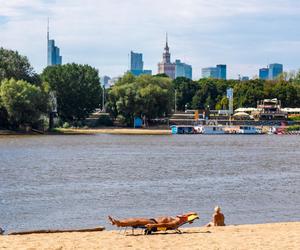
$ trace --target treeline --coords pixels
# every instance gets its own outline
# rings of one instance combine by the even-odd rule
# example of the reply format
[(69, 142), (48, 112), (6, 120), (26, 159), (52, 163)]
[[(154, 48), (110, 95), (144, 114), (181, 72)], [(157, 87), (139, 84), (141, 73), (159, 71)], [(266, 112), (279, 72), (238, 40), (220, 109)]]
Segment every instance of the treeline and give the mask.
[[(234, 108), (243, 107), (256, 107), (257, 101), (267, 98), (278, 98), (284, 107), (300, 107), (300, 72), (293, 74), (283, 74), (276, 81), (253, 80), (247, 81), (229, 80), (202, 79), (195, 81), (185, 78), (178, 78), (173, 81), (165, 75), (150, 76), (146, 75), (136, 77), (131, 74), (126, 74), (113, 86), (105, 92), (105, 107), (111, 117), (126, 125), (132, 125), (134, 117), (141, 117), (146, 120), (169, 117), (174, 111), (176, 105), (176, 111), (184, 111), (188, 109), (228, 109), (228, 100), (226, 96), (226, 90), (230, 87), (234, 89)], [(40, 75), (35, 73), (27, 58), (17, 52), (0, 48), (0, 127), (11, 128), (18, 128), (28, 125), (35, 127), (48, 127), (49, 114), (53, 111), (57, 111), (60, 126), (66, 123), (76, 126), (82, 125), (87, 117), (97, 108), (102, 108), (102, 98), (103, 94), (98, 71), (89, 65), (69, 64), (46, 67)]]
[(228, 108), (228, 100), (226, 96), (226, 92), (228, 88), (233, 88), (234, 92), (234, 108), (245, 107), (256, 107), (259, 100), (277, 98), (282, 101), (282, 106), (287, 107), (300, 107), (300, 71), (297, 74), (289, 75), (289, 78), (285, 73), (276, 80), (272, 81), (258, 80), (260, 79), (246, 81), (232, 80), (201, 79), (198, 81), (194, 81), (184, 78), (178, 78), (173, 81), (174, 88), (177, 90), (177, 104), (178, 110), (184, 111), (186, 109), (207, 109), (207, 108), (219, 110)]
[(36, 74), (28, 61), (27, 57), (21, 55), (15, 51), (0, 48), (0, 127), (13, 129), (24, 128), (27, 126), (38, 128), (48, 128), (49, 116), (51, 112), (56, 111), (59, 117), (60, 124), (69, 123), (74, 125), (79, 124), (90, 115), (89, 114), (99, 107), (102, 100), (102, 89), (100, 83), (98, 70), (88, 65), (68, 64), (48, 67), (40, 74)]

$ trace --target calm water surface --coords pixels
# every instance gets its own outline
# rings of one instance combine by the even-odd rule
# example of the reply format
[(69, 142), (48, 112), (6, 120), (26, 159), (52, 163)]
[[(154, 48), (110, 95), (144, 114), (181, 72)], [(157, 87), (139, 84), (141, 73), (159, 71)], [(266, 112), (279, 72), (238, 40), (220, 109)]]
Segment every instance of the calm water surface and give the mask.
[(150, 136), (85, 135), (83, 136), (34, 136), (0, 137), (0, 226), (10, 231), (15, 230), (70, 228), (92, 227), (102, 225), (111, 228), (106, 221), (106, 215), (112, 215), (119, 217), (138, 216), (153, 217), (160, 215), (173, 215), (190, 211), (200, 212), (201, 220), (195, 224), (199, 226), (208, 222), (215, 204), (223, 208), (227, 224), (260, 223), (286, 221), (300, 221), (300, 137), (296, 136)]

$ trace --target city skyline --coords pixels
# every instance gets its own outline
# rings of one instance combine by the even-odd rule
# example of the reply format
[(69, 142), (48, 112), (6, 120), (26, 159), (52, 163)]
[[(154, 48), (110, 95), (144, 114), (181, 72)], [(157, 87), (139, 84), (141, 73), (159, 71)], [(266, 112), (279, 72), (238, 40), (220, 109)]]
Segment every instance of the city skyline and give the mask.
[[(193, 66), (193, 79), (199, 79), (201, 75), (201, 69), (220, 63), (226, 63), (228, 67), (228, 78), (238, 78), (238, 74), (251, 76), (258, 75), (258, 69), (274, 62), (283, 63), (286, 71), (299, 69), (300, 44), (299, 40), (300, 34), (298, 30), (290, 31), (289, 27), (294, 27), (300, 20), (300, 3), (293, 0), (281, 1), (273, 1), (267, 0), (262, 3), (258, 0), (245, 2), (236, 0), (230, 0), (225, 3), (219, 0), (213, 0), (209, 2), (190, 0), (183, 2), (175, 0), (162, 2), (155, 0), (151, 1), (145, 0), (140, 4), (135, 0), (130, 3), (116, 0), (112, 1), (103, 1), (89, 0), (89, 5), (77, 0), (47, 1), (39, 0), (17, 1), (0, 1), (1, 5), (0, 14), (0, 46), (18, 51), (27, 56), (38, 73), (46, 66), (45, 61), (46, 44), (44, 43), (46, 20), (49, 15), (51, 22), (51, 32), (63, 53), (64, 63), (73, 62), (90, 65), (98, 69), (101, 75), (117, 76), (126, 72), (128, 67), (127, 58), (128, 51), (142, 51), (146, 58), (144, 67), (151, 69), (156, 73), (157, 63), (161, 57), (161, 49), (164, 44), (164, 33), (168, 31), (174, 59), (180, 58), (184, 62)], [(63, 9), (69, 9), (67, 14)], [(171, 4), (173, 8), (166, 8)]]

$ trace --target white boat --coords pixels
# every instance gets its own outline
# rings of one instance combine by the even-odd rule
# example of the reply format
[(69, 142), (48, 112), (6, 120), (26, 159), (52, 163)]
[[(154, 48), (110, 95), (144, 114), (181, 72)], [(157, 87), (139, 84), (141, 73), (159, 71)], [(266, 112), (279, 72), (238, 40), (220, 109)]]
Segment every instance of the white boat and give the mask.
[(237, 134), (261, 134), (262, 132), (262, 130), (261, 129), (254, 126), (251, 126), (243, 125), (238, 128), (240, 129), (237, 129)]
[(211, 134), (209, 135), (218, 134), (225, 134), (224, 127), (222, 126), (217, 125), (215, 126), (195, 126), (194, 129), (196, 133), (201, 134)]

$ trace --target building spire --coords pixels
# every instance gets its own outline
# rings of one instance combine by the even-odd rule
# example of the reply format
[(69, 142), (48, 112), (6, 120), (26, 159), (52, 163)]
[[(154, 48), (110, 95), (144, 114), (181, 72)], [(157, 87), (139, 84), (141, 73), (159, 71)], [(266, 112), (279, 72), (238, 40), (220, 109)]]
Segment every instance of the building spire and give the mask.
[(47, 41), (49, 41), (49, 16), (47, 19)]
[(168, 41), (168, 33), (166, 31), (166, 45), (165, 49), (168, 50), (169, 50)]

